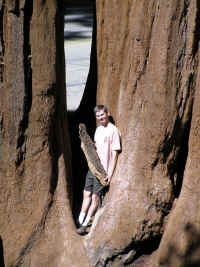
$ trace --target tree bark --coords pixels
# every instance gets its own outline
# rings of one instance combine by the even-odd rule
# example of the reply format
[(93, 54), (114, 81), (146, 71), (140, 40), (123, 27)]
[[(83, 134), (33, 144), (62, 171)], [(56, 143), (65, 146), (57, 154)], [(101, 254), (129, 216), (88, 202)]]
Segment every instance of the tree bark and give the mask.
[[(104, 200), (103, 207), (98, 211), (90, 234), (86, 237), (86, 247), (91, 263), (95, 266), (121, 266), (136, 261), (144, 255), (151, 254), (158, 246), (161, 238), (166, 229), (166, 240), (160, 248), (164, 256), (169, 246), (169, 241), (174, 232), (179, 233), (179, 222), (188, 221), (193, 225), (193, 219), (198, 221), (194, 224), (196, 230), (199, 221), (195, 211), (198, 207), (198, 190), (196, 186), (198, 178), (189, 180), (192, 172), (197, 173), (198, 149), (198, 135), (190, 141), (193, 126), (191, 130), (191, 120), (197, 120), (198, 115), (193, 108), (193, 101), (198, 101), (199, 82), (198, 73), (199, 35), (197, 29), (199, 25), (198, 13), (200, 5), (195, 1), (171, 1), (161, 2), (156, 0), (146, 1), (103, 1), (97, 1), (97, 56), (98, 76), (97, 103), (107, 105), (122, 135), (122, 152), (119, 157), (117, 168), (111, 184), (109, 192)], [(186, 179), (189, 188), (195, 187), (195, 195), (189, 199), (185, 196), (185, 205), (181, 200), (181, 196)], [(173, 212), (174, 216), (170, 217), (171, 226), (166, 224), (175, 199), (179, 199)], [(176, 223), (177, 227), (171, 232), (174, 217), (178, 217)], [(189, 213), (181, 217), (182, 210), (187, 210), (192, 206)], [(181, 237), (173, 235), (177, 244), (181, 243)], [(146, 266), (147, 262), (137, 266)], [(178, 210), (179, 202), (182, 208)], [(190, 152), (188, 158), (188, 148)]]
[[(199, 157), (199, 101), (200, 95), (199, 52), (199, 16), (200, 6), (197, 0), (171, 0), (167, 1), (151, 0), (124, 0), (96, 1), (96, 17), (94, 25), (90, 70), (84, 94), (79, 109), (69, 116), (70, 120), (68, 125), (66, 109), (64, 53), (63, 44), (63, 1), (21, 1), (1, 0), (0, 5), (0, 88), (1, 92), (0, 105), (0, 264), (7, 266), (37, 267), (48, 266), (97, 266), (115, 267), (126, 266), (185, 266), (200, 265), (199, 242)], [(83, 185), (85, 167), (78, 140), (78, 122), (86, 123), (89, 133), (93, 135), (95, 123), (92, 111), (96, 103), (107, 105), (122, 136), (122, 148), (115, 173), (102, 205), (95, 217), (90, 233), (82, 241), (76, 232), (73, 216), (77, 216), (80, 205), (80, 197)]]
[[(0, 107), (0, 214), (1, 262), (7, 266), (79, 266), (80, 262), (82, 266), (89, 266), (83, 245), (75, 231), (76, 230), (72, 216), (72, 198), (71, 153), (66, 112), (65, 75), (64, 54), (64, 24), (63, 13), (64, 7), (61, 1), (52, 0), (48, 1), (18, 1), (2, 0), (0, 4), (1, 25), (0, 30), (1, 37), (0, 42), (0, 71), (1, 77), (0, 86), (1, 90)], [(79, 258), (74, 257), (78, 250)]]

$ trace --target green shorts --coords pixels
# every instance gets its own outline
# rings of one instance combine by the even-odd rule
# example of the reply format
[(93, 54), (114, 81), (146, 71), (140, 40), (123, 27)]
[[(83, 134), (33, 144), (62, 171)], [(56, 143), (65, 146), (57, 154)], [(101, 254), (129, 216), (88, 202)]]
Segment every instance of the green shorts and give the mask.
[(100, 196), (104, 187), (99, 181), (92, 173), (90, 170), (89, 170), (86, 177), (85, 185), (84, 190), (91, 192), (92, 194), (96, 194), (96, 195)]

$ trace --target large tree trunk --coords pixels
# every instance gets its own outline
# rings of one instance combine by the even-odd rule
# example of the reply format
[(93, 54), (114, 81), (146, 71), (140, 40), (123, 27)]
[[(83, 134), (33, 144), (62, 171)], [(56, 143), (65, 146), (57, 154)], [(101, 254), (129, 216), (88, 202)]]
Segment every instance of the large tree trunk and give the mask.
[[(192, 49), (187, 52), (191, 56), (191, 60), (195, 66), (194, 75), (196, 78), (194, 101), (192, 113), (192, 117), (191, 128), (189, 138), (189, 148), (186, 166), (184, 172), (183, 182), (180, 195), (171, 214), (162, 239), (159, 249), (151, 260), (149, 266), (183, 267), (196, 266), (200, 266), (200, 216), (199, 212), (200, 206), (200, 200), (199, 196), (200, 192), (199, 186), (200, 180), (199, 174), (200, 170), (199, 164), (200, 160), (200, 111), (199, 107), (200, 99), (200, 88), (199, 55), (200, 57), (199, 44), (200, 36), (197, 29), (199, 29), (200, 23), (199, 17), (200, 5), (196, 2), (191, 3), (189, 11), (191, 15), (192, 24), (190, 27), (192, 31), (191, 35), (194, 39), (193, 46), (193, 51)], [(197, 52), (195, 54), (191, 52)]]
[[(121, 266), (132, 262), (142, 255), (151, 254), (157, 247), (164, 231), (168, 216), (172, 208), (174, 200), (181, 195), (169, 224), (166, 229), (166, 236), (161, 247), (163, 254), (168, 249), (171, 236), (174, 232), (179, 233), (177, 227), (184, 228), (184, 221), (189, 222), (199, 232), (199, 220), (196, 215), (199, 203), (198, 198), (197, 178), (193, 173), (197, 175), (199, 148), (199, 135), (198, 128), (194, 126), (196, 137), (189, 142), (191, 119), (198, 121), (198, 108), (193, 110), (193, 100), (198, 101), (199, 82), (197, 78), (199, 45), (199, 36), (198, 32), (199, 22), (198, 16), (199, 8), (197, 1), (185, 1), (173, 0), (161, 2), (156, 0), (124, 1), (103, 1), (97, 1), (97, 55), (98, 77), (97, 103), (107, 105), (114, 119), (122, 134), (122, 152), (119, 157), (117, 168), (111, 184), (110, 190), (105, 199), (102, 207), (97, 214), (90, 234), (86, 237), (85, 242), (89, 257), (93, 265), (100, 264), (104, 266)], [(188, 188), (196, 188), (193, 197), (182, 197), (182, 189), (185, 183), (188, 196), (193, 193), (188, 193)], [(181, 236), (174, 235), (177, 244), (181, 243)], [(173, 218), (178, 216), (175, 222), (176, 228), (171, 232), (174, 222)], [(191, 211), (183, 214), (183, 209)], [(188, 245), (186, 237), (184, 246)], [(190, 152), (188, 157), (188, 142)], [(184, 166), (188, 158), (187, 167)]]
[[(52, 0), (16, 1), (2, 0), (0, 7), (0, 147), (0, 265), (29, 267), (50, 266), (116, 266), (188, 266), (200, 264), (199, 244), (199, 188), (199, 97), (200, 90), (199, 61), (199, 14), (200, 8), (197, 0), (171, 0), (167, 1), (151, 0), (121, 0), (97, 1), (90, 71), (84, 95), (80, 107), (74, 114), (70, 114), (69, 128), (66, 116), (63, 35), (63, 17), (61, 1)], [(80, 209), (80, 199), (85, 169), (78, 139), (78, 122), (85, 122), (91, 135), (94, 130), (94, 120), (92, 110), (96, 103), (106, 104), (122, 134), (122, 152), (109, 191), (95, 217), (90, 234), (84, 238), (84, 247), (80, 238), (76, 235), (72, 212), (75, 217)], [(70, 148), (69, 131), (71, 135), (72, 152)], [(73, 182), (71, 172), (71, 153), (72, 157)], [(150, 257), (152, 252), (158, 250)]]
[[(70, 151), (70, 146), (66, 115), (65, 77), (63, 27), (63, 7), (60, 0), (41, 1), (37, 0), (19, 1), (4, 0), (0, 2), (1, 25), (0, 30), (1, 37), (0, 42), (0, 74), (1, 78), (0, 85), (1, 94), (0, 103), (0, 224), (1, 250), (1, 264), (7, 266), (60, 266), (81, 266), (88, 266), (85, 250), (76, 233), (71, 211), (72, 203)], [(78, 250), (80, 259), (75, 257)]]

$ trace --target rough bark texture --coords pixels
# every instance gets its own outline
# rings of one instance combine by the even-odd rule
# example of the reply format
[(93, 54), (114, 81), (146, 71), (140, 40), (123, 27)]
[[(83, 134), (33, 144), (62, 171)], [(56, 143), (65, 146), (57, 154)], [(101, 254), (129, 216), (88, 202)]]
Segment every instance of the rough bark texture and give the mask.
[[(199, 209), (200, 113), (199, 109), (200, 95), (199, 51), (200, 5), (198, 0), (170, 0), (166, 1), (152, 0), (96, 0), (96, 18), (94, 26), (90, 71), (84, 95), (79, 108), (75, 113), (69, 114), (69, 129), (66, 116), (63, 35), (63, 11), (62, 1), (51, 0), (47, 1), (21, 1), (1, 0), (0, 5), (0, 88), (1, 92), (0, 105), (0, 262), (1, 266), (44, 267), (80, 266), (113, 267), (131, 266), (148, 267), (162, 266), (171, 267), (200, 266), (200, 224)], [(91, 111), (97, 102), (108, 106), (115, 122), (122, 134), (122, 148), (115, 174), (102, 206), (97, 213), (90, 233), (81, 240), (76, 234), (72, 214), (76, 217), (80, 207), (84, 176), (87, 168), (83, 162), (78, 135), (78, 124), (83, 121), (92, 136), (95, 122)], [(72, 162), (73, 182), (71, 172), (71, 156)]]
[[(0, 79), (0, 88), (1, 92), (0, 105), (0, 226), (1, 248), (1, 264), (7, 266), (22, 266), (27, 267), (52, 266), (81, 266), (89, 266), (84, 247), (76, 233), (71, 210), (72, 202), (70, 155), (69, 137), (66, 118), (64, 50), (63, 31), (63, 9), (62, 2), (53, 0), (47, 1), (17, 1), (2, 0), (0, 4)], [(73, 256), (79, 251), (79, 259)]]
[[(199, 50), (199, 6), (198, 1), (161, 1), (155, 0), (111, 1), (97, 1), (97, 46), (98, 78), (97, 103), (102, 103), (108, 106), (114, 119), (122, 134), (122, 151), (120, 155), (116, 171), (111, 184), (110, 190), (105, 199), (102, 207), (97, 214), (94, 224), (90, 233), (85, 239), (85, 244), (91, 263), (95, 266), (122, 266), (133, 263), (129, 266), (147, 266), (147, 256), (142, 263), (137, 261), (157, 248), (164, 231), (166, 231), (156, 258), (149, 266), (155, 266), (159, 258), (167, 255), (172, 235), (175, 248), (182, 248), (183, 257), (176, 256), (176, 262), (170, 264), (166, 262), (164, 266), (183, 266), (185, 254), (190, 258), (187, 248), (192, 249), (184, 229), (199, 232), (199, 218), (197, 211), (199, 207), (198, 172), (199, 149), (198, 110), (199, 79), (198, 74), (199, 64), (198, 60)], [(174, 202), (178, 198), (177, 204), (166, 228), (166, 223)], [(196, 260), (200, 260), (197, 250), (194, 256)], [(189, 223), (190, 228), (185, 228), (185, 224)], [(193, 100), (196, 104), (193, 111)]]

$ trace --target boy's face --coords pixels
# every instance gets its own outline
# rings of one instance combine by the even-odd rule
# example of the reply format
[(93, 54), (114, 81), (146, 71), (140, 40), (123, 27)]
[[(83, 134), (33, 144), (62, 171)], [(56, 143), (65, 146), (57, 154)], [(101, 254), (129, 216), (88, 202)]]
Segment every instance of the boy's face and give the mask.
[(104, 126), (105, 126), (107, 125), (109, 121), (109, 117), (108, 113), (104, 112), (106, 111), (101, 110), (99, 111), (97, 111), (96, 114), (96, 118), (99, 123)]

